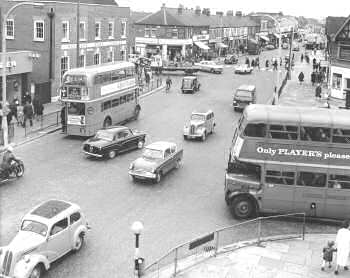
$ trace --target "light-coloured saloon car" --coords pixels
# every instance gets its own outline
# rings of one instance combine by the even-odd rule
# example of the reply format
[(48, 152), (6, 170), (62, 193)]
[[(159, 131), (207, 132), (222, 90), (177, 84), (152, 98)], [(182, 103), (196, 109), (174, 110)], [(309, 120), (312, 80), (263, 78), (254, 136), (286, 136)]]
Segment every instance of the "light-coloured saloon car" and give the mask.
[(208, 110), (204, 111), (200, 111), (192, 112), (191, 117), (189, 122), (185, 124), (183, 132), (184, 139), (190, 139), (201, 138), (203, 142), (204, 141), (205, 141), (208, 134), (212, 134), (216, 125), (214, 118), (214, 114), (212, 110)]
[(130, 164), (129, 170), (129, 174), (133, 180), (138, 179), (150, 179), (157, 183), (160, 182), (161, 178), (167, 173), (173, 169), (180, 167), (183, 154), (183, 149), (178, 149), (176, 144), (174, 143), (162, 141), (158, 141), (151, 144), (145, 147), (142, 157), (139, 158)]
[(86, 233), (89, 227), (85, 218), (79, 206), (69, 202), (58, 200), (50, 200), (41, 204), (33, 209), (23, 217), (18, 232), (9, 245), (0, 248), (0, 277), (27, 278), (38, 278), (42, 277), (43, 273), (50, 268), (50, 264), (72, 250), (76, 251), (80, 250), (83, 244)]
[(222, 73), (223, 71), (223, 66), (221, 65), (216, 64), (214, 61), (208, 61), (204, 60), (198, 63), (195, 63), (195, 65), (199, 67), (201, 71), (204, 71), (214, 73)]

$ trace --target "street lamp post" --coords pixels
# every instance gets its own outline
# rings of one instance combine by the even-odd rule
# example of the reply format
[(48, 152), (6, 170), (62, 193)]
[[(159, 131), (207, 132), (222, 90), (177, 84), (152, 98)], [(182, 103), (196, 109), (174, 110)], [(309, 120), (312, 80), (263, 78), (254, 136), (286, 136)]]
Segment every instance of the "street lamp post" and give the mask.
[(141, 221), (136, 221), (132, 224), (131, 229), (135, 235), (135, 246), (134, 265), (134, 276), (135, 278), (139, 278), (140, 276), (140, 264), (139, 260), (141, 260), (139, 252), (139, 238), (142, 231), (144, 227)]
[[(5, 111), (7, 95), (6, 94), (6, 64), (7, 59), (6, 46), (7, 21), (8, 17), (17, 7), (25, 5), (36, 6), (43, 6), (43, 4), (41, 3), (29, 2), (20, 2), (11, 7), (4, 16), (3, 18), (2, 31), (2, 59), (1, 57), (2, 65), (2, 111)], [(3, 114), (2, 121), (3, 139), (5, 148), (8, 144), (8, 129), (7, 118), (5, 114)]]

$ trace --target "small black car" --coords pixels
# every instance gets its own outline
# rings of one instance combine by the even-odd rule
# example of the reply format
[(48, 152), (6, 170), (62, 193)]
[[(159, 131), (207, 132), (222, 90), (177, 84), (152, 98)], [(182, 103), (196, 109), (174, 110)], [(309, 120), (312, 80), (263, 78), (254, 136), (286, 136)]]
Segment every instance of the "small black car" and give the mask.
[(97, 131), (96, 135), (83, 143), (83, 151), (86, 155), (91, 156), (102, 158), (103, 157), (112, 159), (118, 154), (124, 152), (135, 149), (139, 149), (143, 148), (145, 141), (146, 134), (131, 129), (127, 127), (121, 126), (113, 126), (108, 128)]
[(227, 55), (224, 60), (224, 63), (227, 64), (234, 64), (238, 63), (238, 57), (235, 55)]
[(181, 87), (182, 93), (186, 93), (189, 92), (193, 93), (200, 90), (200, 84), (197, 77), (195, 76), (185, 76), (182, 81), (182, 85)]

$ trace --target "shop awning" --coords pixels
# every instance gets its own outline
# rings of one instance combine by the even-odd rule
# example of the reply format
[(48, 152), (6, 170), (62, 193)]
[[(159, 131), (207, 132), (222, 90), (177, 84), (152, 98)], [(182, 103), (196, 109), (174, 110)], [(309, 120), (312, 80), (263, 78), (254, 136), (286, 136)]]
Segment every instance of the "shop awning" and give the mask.
[(263, 35), (260, 35), (260, 37), (261, 39), (266, 41), (267, 42), (271, 41), (269, 39), (269, 38)]
[(221, 42), (218, 42), (217, 45), (219, 48), (227, 48), (229, 47), (225, 44)]
[(280, 35), (276, 33), (273, 33), (273, 34), (276, 38), (280, 39)]
[(203, 42), (197, 41), (193, 43), (200, 48), (205, 50), (209, 50), (209, 47), (205, 44)]

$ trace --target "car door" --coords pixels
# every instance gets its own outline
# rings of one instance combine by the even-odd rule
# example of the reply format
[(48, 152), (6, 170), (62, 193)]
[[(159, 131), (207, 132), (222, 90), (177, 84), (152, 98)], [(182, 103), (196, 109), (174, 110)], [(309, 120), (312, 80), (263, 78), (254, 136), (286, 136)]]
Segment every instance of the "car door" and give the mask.
[(164, 152), (164, 158), (163, 173), (166, 173), (169, 172), (173, 167), (172, 163), (173, 165), (172, 153), (170, 149), (170, 147), (168, 147)]
[(69, 218), (70, 222), (69, 221), (70, 227), (70, 236), (71, 250), (74, 246), (74, 234), (76, 230), (77, 230), (80, 225), (82, 225), (82, 219), (81, 214), (78, 210), (77, 212), (72, 213)]
[(137, 143), (135, 143), (134, 137), (132, 133), (129, 129), (126, 129), (120, 132), (120, 133), (122, 137), (121, 137), (123, 141), (123, 148), (125, 151), (133, 149), (137, 147)]
[(52, 226), (49, 232), (47, 240), (47, 256), (49, 261), (51, 262), (56, 260), (62, 256), (66, 253), (71, 249), (70, 239), (70, 235), (68, 223), (68, 218), (65, 218), (59, 221), (58, 221), (54, 224)]

